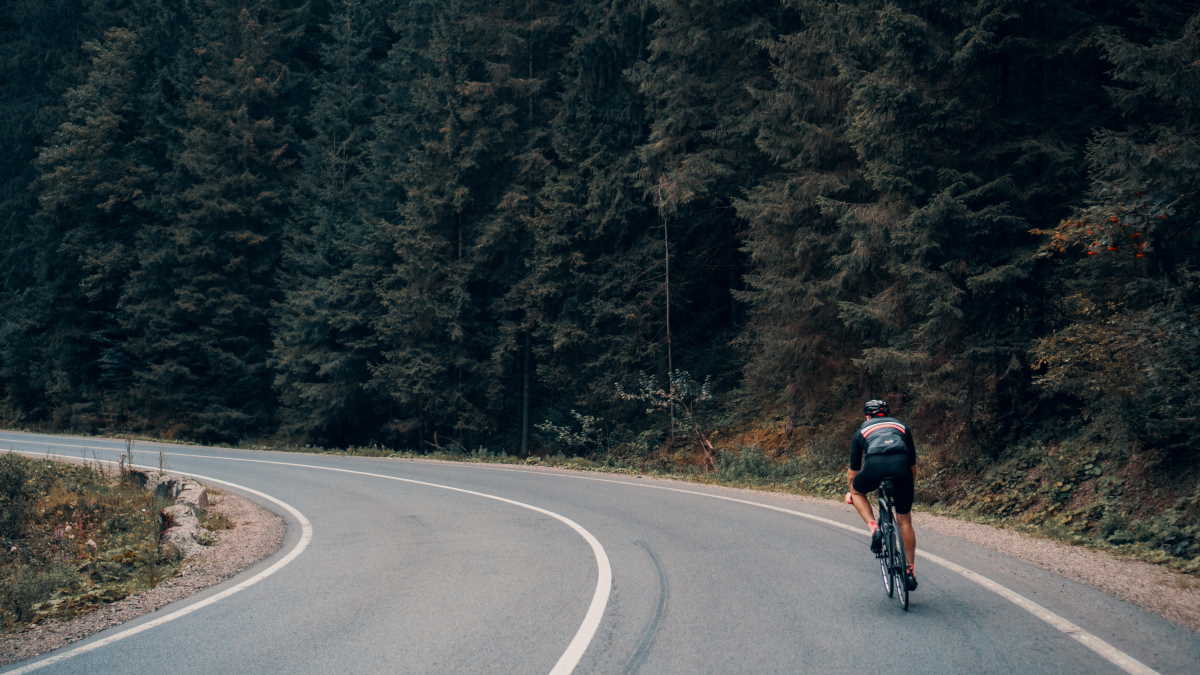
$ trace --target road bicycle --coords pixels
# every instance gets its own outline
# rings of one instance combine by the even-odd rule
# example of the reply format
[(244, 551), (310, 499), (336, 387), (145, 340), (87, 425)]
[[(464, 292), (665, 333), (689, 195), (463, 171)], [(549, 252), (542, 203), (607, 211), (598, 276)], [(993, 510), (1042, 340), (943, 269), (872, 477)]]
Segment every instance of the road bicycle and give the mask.
[(893, 486), (891, 480), (885, 479), (881, 484), (878, 490), (879, 513), (877, 519), (877, 524), (882, 537), (882, 548), (876, 556), (880, 563), (884, 590), (888, 597), (895, 597), (902, 608), (907, 612), (909, 605), (909, 594), (906, 577), (907, 565), (906, 557), (895, 516), (892, 492)]

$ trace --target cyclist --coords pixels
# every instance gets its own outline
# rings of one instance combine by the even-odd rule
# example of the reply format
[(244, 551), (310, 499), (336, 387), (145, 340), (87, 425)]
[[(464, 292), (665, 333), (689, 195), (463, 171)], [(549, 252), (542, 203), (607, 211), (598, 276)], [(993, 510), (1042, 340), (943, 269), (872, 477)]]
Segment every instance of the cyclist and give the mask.
[(877, 489), (884, 478), (892, 478), (896, 518), (908, 562), (906, 573), (906, 584), (910, 591), (918, 588), (915, 573), (916, 537), (911, 518), (916, 468), (916, 450), (911, 431), (905, 424), (890, 416), (890, 407), (886, 401), (874, 399), (866, 402), (863, 409), (865, 420), (856, 432), (851, 443), (848, 477), (850, 491), (846, 495), (846, 503), (852, 504), (871, 532), (871, 551), (878, 554), (882, 547), (882, 537), (866, 494)]

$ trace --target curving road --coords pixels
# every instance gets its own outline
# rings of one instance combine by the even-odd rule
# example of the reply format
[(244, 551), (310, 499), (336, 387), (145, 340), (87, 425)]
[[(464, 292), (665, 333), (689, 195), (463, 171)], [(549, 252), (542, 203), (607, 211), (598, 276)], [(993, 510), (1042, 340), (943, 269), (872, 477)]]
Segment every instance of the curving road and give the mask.
[[(168, 469), (222, 482), (286, 517), (290, 530), (280, 552), (218, 587), (70, 647), (9, 668), (14, 672), (83, 673), (781, 673), (883, 672), (1010, 673), (1198, 672), (1200, 636), (1105, 594), (1025, 563), (946, 537), (921, 532), (921, 585), (907, 614), (883, 595), (861, 525), (848, 508), (776, 495), (645, 479), (481, 465), (264, 452), (137, 442), (135, 461), (156, 467), (162, 450)], [(115, 459), (124, 450), (124, 441), (1, 432), (0, 450)]]

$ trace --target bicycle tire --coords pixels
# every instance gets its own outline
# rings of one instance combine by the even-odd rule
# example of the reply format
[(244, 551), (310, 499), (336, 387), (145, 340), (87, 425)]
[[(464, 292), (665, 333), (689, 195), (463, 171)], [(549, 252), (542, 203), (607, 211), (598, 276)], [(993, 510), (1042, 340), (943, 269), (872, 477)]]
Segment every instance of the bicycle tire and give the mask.
[(891, 548), (891, 541), (892, 537), (889, 533), (892, 529), (891, 524), (884, 522), (880, 526), (883, 536), (883, 550), (877, 555), (880, 565), (883, 584), (885, 594), (890, 598), (894, 595), (896, 588), (893, 571), (891, 568), (891, 563), (893, 555)]
[(909, 605), (909, 591), (907, 587), (907, 562), (898, 527), (893, 527), (891, 535), (894, 554), (892, 558), (893, 566), (893, 579), (892, 586), (895, 590), (895, 596), (902, 609), (907, 612)]

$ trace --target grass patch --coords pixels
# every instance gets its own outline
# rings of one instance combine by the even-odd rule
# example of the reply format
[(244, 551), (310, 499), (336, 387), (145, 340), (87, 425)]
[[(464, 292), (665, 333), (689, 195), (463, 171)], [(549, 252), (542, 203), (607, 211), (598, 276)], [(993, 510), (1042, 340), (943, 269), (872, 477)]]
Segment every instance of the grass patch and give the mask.
[(159, 511), (167, 504), (118, 475), (107, 475), (96, 466), (30, 459), (13, 454), (1, 454), (0, 463), (0, 555), (0, 629), (11, 630), (49, 618), (65, 618), (150, 587), (173, 574), (179, 559), (158, 547), (160, 531)]
[(221, 513), (213, 511), (206, 511), (203, 515), (200, 520), (202, 527), (207, 530), (213, 531), (233, 529), (235, 525), (227, 516)]

